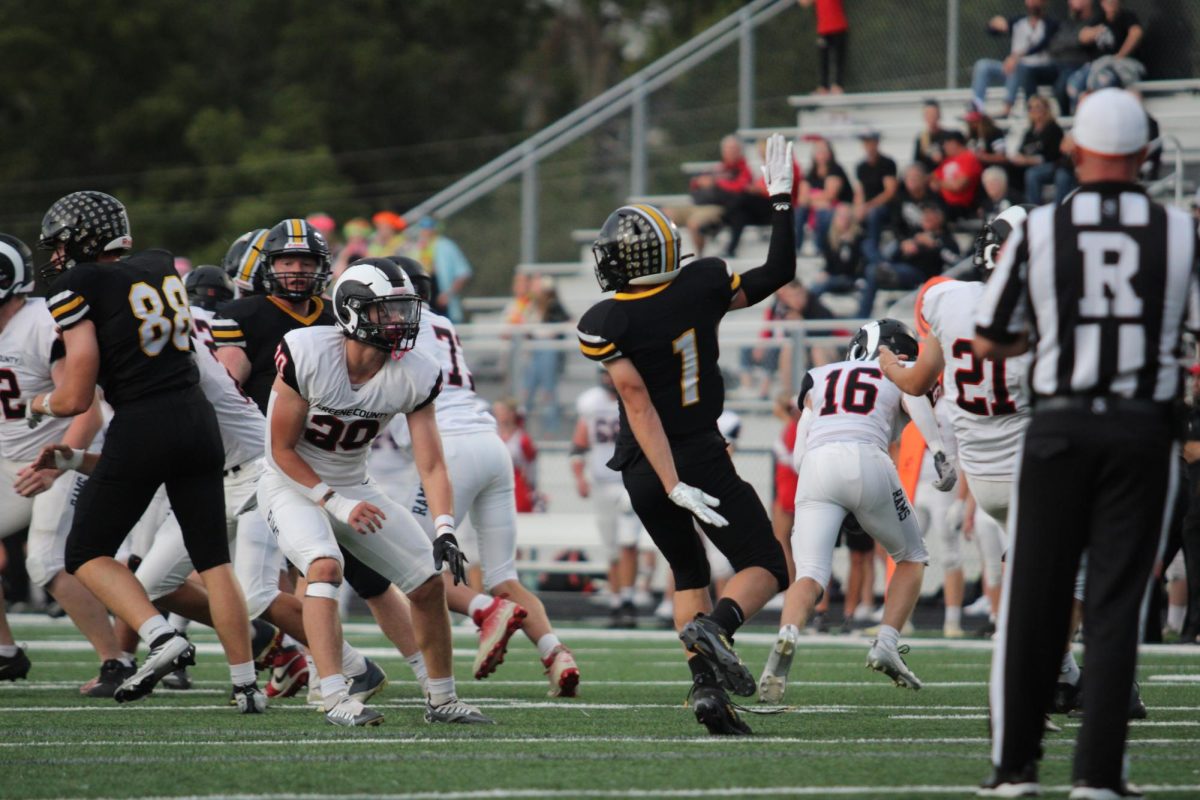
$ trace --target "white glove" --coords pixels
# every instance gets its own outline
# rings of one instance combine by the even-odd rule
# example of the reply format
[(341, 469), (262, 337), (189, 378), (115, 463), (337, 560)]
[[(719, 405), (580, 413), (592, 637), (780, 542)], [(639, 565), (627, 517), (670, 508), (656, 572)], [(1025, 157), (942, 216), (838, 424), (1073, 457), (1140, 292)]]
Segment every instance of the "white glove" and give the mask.
[(932, 483), (933, 487), (939, 491), (947, 492), (953, 489), (956, 483), (957, 478), (955, 470), (943, 452), (938, 452), (934, 454), (934, 464), (938, 477)]
[(333, 494), (324, 504), (324, 509), (337, 520), (342, 523), (348, 525), (350, 524), (350, 515), (361, 501), (347, 498), (339, 494)]
[(791, 196), (793, 185), (793, 145), (780, 134), (776, 133), (767, 140), (765, 162), (761, 168), (769, 196), (784, 194)]
[(726, 527), (729, 521), (711, 509), (719, 505), (720, 501), (695, 487), (679, 482), (675, 486), (669, 494), (669, 499), (677, 505), (687, 510), (702, 522), (715, 527)]
[(961, 532), (965, 517), (965, 501), (956, 498), (947, 508), (945, 516), (945, 523), (953, 530)]

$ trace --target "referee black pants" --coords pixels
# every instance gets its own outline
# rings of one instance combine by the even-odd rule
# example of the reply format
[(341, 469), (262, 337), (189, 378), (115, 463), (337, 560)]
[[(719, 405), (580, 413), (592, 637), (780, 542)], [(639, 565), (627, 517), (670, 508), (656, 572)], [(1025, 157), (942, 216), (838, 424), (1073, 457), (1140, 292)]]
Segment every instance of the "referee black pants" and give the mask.
[(1018, 482), (1013, 539), (1010, 544), (991, 677), (991, 704), (994, 765), (1003, 770), (1017, 771), (1040, 758), (1044, 710), (1049, 706), (1069, 627), (1074, 577), (1083, 551), (1088, 553), (1084, 619), (1087, 676), (1083, 684), (1084, 717), (1076, 748), (1073, 780), (1111, 789), (1120, 785), (1128, 717), (1128, 705), (1136, 665), (1138, 638), (1148, 584), (1162, 541), (1177, 481), (1173, 430), (1167, 414), (1116, 411), (1101, 413), (1065, 410), (1036, 413), (1027, 431)]

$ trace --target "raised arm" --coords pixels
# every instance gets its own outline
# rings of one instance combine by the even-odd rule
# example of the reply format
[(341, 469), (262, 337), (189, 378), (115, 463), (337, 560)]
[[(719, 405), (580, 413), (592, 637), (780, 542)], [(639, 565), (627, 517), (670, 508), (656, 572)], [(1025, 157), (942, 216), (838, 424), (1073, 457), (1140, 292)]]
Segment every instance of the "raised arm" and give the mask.
[(762, 168), (765, 182), (772, 207), (772, 231), (766, 263), (742, 274), (740, 288), (733, 298), (729, 309), (734, 310), (756, 304), (793, 280), (796, 269), (795, 236), (792, 201), (793, 165), (792, 144), (777, 133), (768, 139), (765, 163)]
[(916, 361), (909, 367), (904, 367), (897, 356), (887, 346), (880, 346), (879, 362), (882, 373), (906, 394), (916, 396), (924, 395), (934, 387), (945, 366), (944, 357), (939, 341), (932, 335), (925, 339)]

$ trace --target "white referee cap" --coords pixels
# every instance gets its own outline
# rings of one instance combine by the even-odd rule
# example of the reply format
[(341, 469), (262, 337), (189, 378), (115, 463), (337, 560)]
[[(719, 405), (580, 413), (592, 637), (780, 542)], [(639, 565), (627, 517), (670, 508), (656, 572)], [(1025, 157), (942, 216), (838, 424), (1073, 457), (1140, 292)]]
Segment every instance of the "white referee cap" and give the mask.
[(1107, 88), (1087, 95), (1082, 101), (1074, 117), (1072, 133), (1076, 145), (1095, 154), (1107, 156), (1123, 156), (1136, 153), (1147, 145), (1149, 136), (1147, 116), (1138, 98), (1130, 92), (1117, 88)]

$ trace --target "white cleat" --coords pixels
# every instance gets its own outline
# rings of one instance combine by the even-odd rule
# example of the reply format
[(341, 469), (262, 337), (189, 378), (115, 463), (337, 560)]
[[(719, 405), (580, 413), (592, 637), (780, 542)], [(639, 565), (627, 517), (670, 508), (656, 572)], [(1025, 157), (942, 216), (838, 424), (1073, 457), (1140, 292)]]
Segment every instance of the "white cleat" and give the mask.
[(872, 644), (867, 657), (866, 666), (891, 678), (897, 686), (919, 690), (922, 685), (920, 681), (908, 667), (902, 656), (909, 649), (906, 644), (894, 649), (880, 645), (877, 639)]
[(494, 720), (488, 717), (475, 707), (459, 699), (455, 698), (436, 706), (427, 700), (423, 719), (428, 723), (489, 724), (495, 724)]
[(365, 706), (360, 702), (346, 695), (333, 708), (325, 712), (326, 721), (334, 725), (344, 727), (362, 727), (380, 725), (384, 720), (384, 716), (380, 713)]
[(758, 702), (766, 704), (780, 704), (786, 691), (786, 681), (793, 659), (797, 641), (795, 635), (781, 635), (771, 651), (759, 681), (758, 688), (759, 693)]
[(119, 703), (135, 701), (151, 693), (155, 685), (165, 676), (183, 667), (195, 664), (195, 648), (185, 637), (176, 634), (160, 637), (152, 648), (141, 668), (121, 684), (114, 693), (114, 699)]

